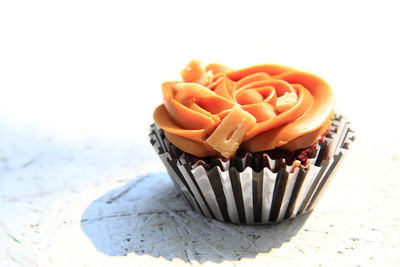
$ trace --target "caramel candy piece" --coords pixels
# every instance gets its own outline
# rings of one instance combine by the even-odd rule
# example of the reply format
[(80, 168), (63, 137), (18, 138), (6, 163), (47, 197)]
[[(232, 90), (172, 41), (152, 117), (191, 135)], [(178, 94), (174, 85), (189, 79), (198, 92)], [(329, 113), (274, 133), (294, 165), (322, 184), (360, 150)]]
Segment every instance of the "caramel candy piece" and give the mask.
[(286, 92), (285, 94), (277, 98), (276, 106), (276, 110), (280, 113), (281, 113), (289, 109), (297, 103), (297, 95), (295, 92), (291, 92), (291, 93)]
[(206, 85), (210, 84), (213, 80), (213, 72), (210, 70), (206, 71), (201, 65), (201, 61), (197, 60), (191, 60), (185, 68), (180, 73), (183, 79), (183, 81), (188, 82), (197, 83), (202, 85)]
[(256, 119), (252, 115), (237, 106), (234, 107), (222, 121), (220, 124), (208, 138), (206, 141), (207, 144), (220, 153), (223, 157), (228, 158), (232, 157), (238, 148), (246, 134), (248, 130), (252, 128), (256, 123)]

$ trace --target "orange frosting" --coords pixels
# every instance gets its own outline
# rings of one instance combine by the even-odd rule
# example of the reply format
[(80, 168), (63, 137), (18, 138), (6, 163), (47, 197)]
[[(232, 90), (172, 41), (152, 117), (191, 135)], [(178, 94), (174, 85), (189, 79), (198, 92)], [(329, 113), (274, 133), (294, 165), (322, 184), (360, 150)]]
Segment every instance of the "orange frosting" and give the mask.
[[(181, 73), (183, 81), (166, 82), (162, 84), (164, 103), (156, 108), (154, 112), (154, 119), (157, 125), (165, 131), (167, 139), (176, 146), (184, 151), (200, 157), (219, 155), (228, 158), (232, 156), (239, 147), (245, 151), (256, 152), (279, 148), (291, 151), (307, 147), (313, 144), (329, 129), (333, 114), (334, 100), (332, 91), (327, 83), (319, 77), (309, 73), (296, 70), (282, 65), (268, 64), (254, 66), (238, 70), (233, 70), (228, 67), (214, 63), (202, 68), (200, 61), (192, 60)], [(235, 124), (235, 127), (227, 127), (228, 124)], [(229, 148), (229, 144), (235, 145)]]

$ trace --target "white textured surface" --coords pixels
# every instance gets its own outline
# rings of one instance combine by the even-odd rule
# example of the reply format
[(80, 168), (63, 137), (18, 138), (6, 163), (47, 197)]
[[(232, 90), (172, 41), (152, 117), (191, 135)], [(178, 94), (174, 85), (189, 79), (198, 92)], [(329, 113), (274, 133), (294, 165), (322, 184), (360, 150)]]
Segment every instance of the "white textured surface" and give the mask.
[[(122, 266), (126, 264), (134, 265), (183, 264), (187, 262), (198, 264), (224, 263), (227, 267), (231, 265), (296, 263), (307, 266), (320, 264), (372, 265), (384, 266), (400, 264), (398, 249), (400, 245), (400, 212), (398, 206), (400, 185), (397, 172), (400, 160), (399, 143), (392, 144), (392, 148), (382, 150), (379, 146), (361, 144), (362, 138), (354, 144), (353, 148), (315, 212), (291, 221), (269, 226), (235, 226), (210, 220), (192, 211), (179, 195), (150, 148), (134, 146), (127, 141), (109, 143), (105, 140), (96, 140), (80, 135), (73, 138), (50, 137), (42, 133), (3, 122), (1, 130), (0, 208), (1, 212), (0, 225), (0, 265), (22, 266), (94, 266), (105, 265)], [(375, 168), (368, 166), (368, 162), (377, 164)]]

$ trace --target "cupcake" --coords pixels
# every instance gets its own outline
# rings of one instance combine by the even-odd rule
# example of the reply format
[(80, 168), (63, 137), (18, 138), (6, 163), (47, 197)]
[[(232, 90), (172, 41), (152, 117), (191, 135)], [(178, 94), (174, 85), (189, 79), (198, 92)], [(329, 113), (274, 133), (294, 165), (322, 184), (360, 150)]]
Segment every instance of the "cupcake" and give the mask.
[(346, 118), (334, 112), (334, 99), (332, 90), (327, 83), (318, 76), (281, 65), (270, 64), (258, 65), (238, 70), (234, 70), (226, 66), (214, 63), (202, 68), (201, 61), (193, 60), (181, 71), (182, 80), (162, 83), (163, 103), (154, 110), (154, 124), (151, 125), (150, 141), (166, 168), (176, 187), (193, 208), (205, 216), (226, 222), (248, 224), (262, 224), (280, 222), (312, 211), (331, 180), (338, 165), (349, 149), (349, 145), (355, 138)]

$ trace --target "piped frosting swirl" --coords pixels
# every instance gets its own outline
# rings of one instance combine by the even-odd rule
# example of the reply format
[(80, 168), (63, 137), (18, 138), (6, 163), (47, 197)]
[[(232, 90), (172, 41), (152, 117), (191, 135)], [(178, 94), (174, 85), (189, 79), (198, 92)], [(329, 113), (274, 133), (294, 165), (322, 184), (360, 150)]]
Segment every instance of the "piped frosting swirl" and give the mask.
[(281, 65), (269, 64), (259, 65), (237, 70), (218, 64), (210, 64), (203, 68), (200, 61), (192, 60), (181, 73), (183, 81), (174, 81), (162, 83), (162, 89), (164, 104), (158, 106), (154, 112), (154, 119), (157, 125), (164, 130), (169, 141), (184, 151), (197, 156), (202, 157), (219, 155), (228, 158), (232, 156), (238, 148), (250, 152), (255, 152), (271, 150), (277, 148), (292, 151), (313, 145), (329, 128), (333, 114), (334, 100), (332, 91), (327, 83), (318, 76)]

